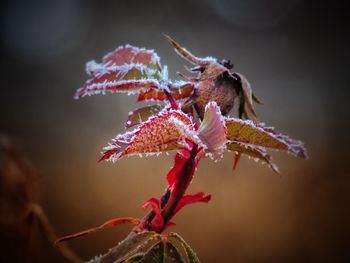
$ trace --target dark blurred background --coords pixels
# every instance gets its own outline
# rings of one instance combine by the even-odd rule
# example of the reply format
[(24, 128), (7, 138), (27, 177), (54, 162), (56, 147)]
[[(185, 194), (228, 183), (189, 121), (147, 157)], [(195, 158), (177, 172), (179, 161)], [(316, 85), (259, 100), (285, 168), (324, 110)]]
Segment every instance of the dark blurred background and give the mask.
[[(144, 213), (140, 206), (149, 196), (160, 196), (166, 184), (165, 176), (172, 163), (172, 157), (127, 158), (115, 163), (97, 163), (101, 149), (117, 134), (123, 132), (123, 123), (129, 111), (135, 108), (135, 98), (122, 94), (89, 97), (77, 101), (72, 99), (74, 92), (86, 81), (85, 62), (94, 59), (99, 60), (104, 54), (125, 43), (154, 49), (168, 67), (174, 80), (176, 71), (184, 71), (182, 61), (163, 38), (160, 32), (166, 32), (198, 56), (213, 56), (219, 59), (228, 58), (234, 62), (236, 71), (245, 74), (250, 81), (255, 92), (266, 105), (257, 107), (258, 114), (266, 123), (291, 136), (305, 141), (310, 157), (307, 162), (282, 153), (272, 154), (283, 175), (277, 176), (266, 167), (243, 157), (236, 171), (232, 171), (232, 156), (228, 153), (219, 164), (206, 159), (201, 164), (189, 192), (203, 191), (212, 194), (212, 200), (209, 204), (189, 206), (176, 216), (177, 225), (173, 230), (181, 234), (194, 248), (203, 262), (343, 262), (350, 258), (349, 159), (349, 55), (349, 37), (346, 9), (335, 2), (288, 0), (252, 0), (240, 1), (218, 0), (188, 1), (81, 1), (77, 0), (43, 1), (12, 0), (1, 3), (1, 66), (0, 131), (14, 137), (39, 172), (41, 193), (40, 201), (58, 233), (64, 235), (97, 225), (112, 217), (129, 216), (141, 217)], [(122, 226), (69, 242), (73, 249), (86, 260), (107, 250), (123, 238), (130, 231), (130, 226)], [(66, 262), (55, 250), (37, 234), (29, 252), (28, 262)], [(16, 248), (1, 249), (2, 257), (9, 259)], [(7, 237), (0, 235), (3, 244)]]

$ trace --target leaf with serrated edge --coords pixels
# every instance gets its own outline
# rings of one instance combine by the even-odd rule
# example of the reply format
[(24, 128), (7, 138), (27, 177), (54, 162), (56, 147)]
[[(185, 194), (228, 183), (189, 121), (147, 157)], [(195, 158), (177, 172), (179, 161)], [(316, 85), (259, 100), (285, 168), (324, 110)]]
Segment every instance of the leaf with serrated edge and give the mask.
[(168, 234), (168, 237), (172, 237), (176, 239), (180, 242), (184, 249), (188, 258), (189, 262), (190, 263), (200, 263), (200, 261), (196, 254), (186, 241), (178, 234), (174, 232), (172, 232)]
[(162, 151), (166, 151), (168, 145), (172, 145), (175, 143), (180, 143), (187, 139), (196, 143), (205, 149), (206, 147), (199, 138), (195, 131), (194, 124), (190, 118), (183, 111), (166, 108), (157, 115), (150, 118), (133, 131), (117, 136), (110, 145), (104, 148), (103, 155), (100, 160), (110, 160), (115, 161), (126, 155), (132, 155), (146, 153), (161, 153)]
[(126, 46), (121, 46), (117, 48), (103, 57), (102, 61), (104, 64), (113, 65), (119, 65), (137, 63), (143, 64), (147, 64), (160, 65), (160, 59), (158, 55), (152, 50), (148, 50), (144, 48), (141, 48), (129, 45), (124, 45)]
[(93, 79), (91, 79), (82, 87), (77, 90), (74, 98), (77, 99), (87, 96), (102, 94), (104, 94), (107, 92), (116, 92), (121, 93), (136, 94), (143, 91), (154, 89), (161, 89), (163, 88), (159, 82), (155, 79), (129, 79), (105, 81), (101, 82), (97, 82)]
[(151, 242), (160, 239), (159, 235), (155, 232), (149, 231), (139, 233), (129, 236), (116, 246), (100, 258), (100, 263), (119, 263), (131, 257), (137, 253), (143, 248), (147, 246)]
[(277, 150), (283, 150), (296, 156), (306, 159), (307, 155), (306, 150), (302, 141), (292, 139), (287, 136), (277, 133), (276, 133), (272, 127), (267, 127), (262, 123), (256, 124), (250, 120), (242, 120), (234, 118), (226, 118), (227, 138), (232, 141), (270, 148)]
[(157, 263), (161, 262), (166, 263), (174, 262), (181, 263), (185, 263), (185, 262), (177, 248), (171, 243), (169, 242), (158, 242), (146, 252), (142, 260), (138, 261), (141, 263)]
[(242, 153), (251, 157), (256, 158), (262, 161), (267, 163), (268, 165), (274, 172), (279, 173), (279, 170), (277, 166), (272, 162), (272, 158), (271, 157), (263, 147), (256, 146), (242, 143), (229, 142), (227, 145), (227, 150), (235, 152), (240, 154)]
[[(160, 64), (160, 60), (157, 54), (152, 50), (147, 50), (143, 48), (134, 47), (130, 45), (121, 46), (108, 54), (102, 59), (102, 63), (91, 61), (86, 64), (86, 71), (92, 78), (87, 81), (84, 86), (78, 89), (74, 97), (78, 99), (87, 95), (92, 95), (101, 93), (103, 94), (107, 91), (112, 91), (125, 92), (147, 90), (151, 88), (160, 88), (158, 81), (163, 82), (168, 82), (167, 71), (166, 65), (163, 69)], [(149, 86), (149, 85), (133, 87), (125, 85), (127, 83), (118, 83), (121, 81), (127, 81), (130, 80), (146, 81), (146, 80), (155, 82), (156, 84)]]

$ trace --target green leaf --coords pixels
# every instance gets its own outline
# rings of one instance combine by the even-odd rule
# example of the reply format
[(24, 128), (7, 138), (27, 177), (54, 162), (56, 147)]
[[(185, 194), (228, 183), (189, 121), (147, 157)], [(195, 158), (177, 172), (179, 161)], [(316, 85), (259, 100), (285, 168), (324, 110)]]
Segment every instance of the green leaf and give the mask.
[(152, 241), (159, 239), (159, 235), (157, 233), (150, 231), (146, 231), (148, 232), (144, 232), (130, 236), (125, 239), (118, 245), (110, 250), (108, 253), (101, 257), (100, 263), (112, 263), (110, 262), (117, 263), (122, 262), (127, 259), (135, 255), (141, 249), (148, 245)]
[(172, 237), (176, 239), (180, 242), (184, 249), (186, 253), (189, 263), (200, 263), (200, 261), (196, 254), (186, 241), (178, 234), (174, 232), (170, 232), (172, 233), (169, 233), (168, 237)]
[(170, 242), (166, 242), (160, 241), (152, 247), (149, 250), (144, 256), (143, 259), (138, 263), (170, 263), (174, 262), (179, 263), (185, 263), (185, 262), (177, 248), (171, 243)]
[(124, 261), (123, 263), (136, 263), (141, 261), (144, 256), (144, 254), (142, 253), (136, 253), (138, 254), (134, 255), (130, 258)]

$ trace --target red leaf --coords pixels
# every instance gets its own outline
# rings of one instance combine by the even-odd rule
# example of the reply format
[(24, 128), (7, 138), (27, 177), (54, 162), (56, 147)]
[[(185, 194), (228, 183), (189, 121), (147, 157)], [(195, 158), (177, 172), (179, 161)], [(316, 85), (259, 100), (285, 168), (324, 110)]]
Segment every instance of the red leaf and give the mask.
[[(84, 97), (88, 95), (104, 94), (107, 92), (122, 92), (131, 94), (139, 92), (143, 90), (158, 89), (162, 89), (162, 88), (158, 81), (154, 79), (140, 79), (120, 80), (104, 81), (100, 82), (100, 79), (95, 78), (89, 80), (84, 86), (78, 89), (74, 97), (76, 99)], [(102, 80), (105, 76), (101, 77)]]
[(183, 150), (175, 155), (174, 161), (174, 165), (167, 175), (168, 186), (171, 187), (172, 187), (177, 177), (181, 171), (183, 171), (185, 165), (187, 161), (190, 156), (190, 153), (188, 149), (183, 149)]
[(241, 153), (240, 153), (236, 151), (234, 152), (233, 161), (233, 170), (235, 170), (237, 166), (241, 156)]
[[(140, 92), (137, 99), (137, 102), (144, 101), (164, 101), (168, 100), (164, 92), (160, 89), (148, 89), (150, 90)], [(187, 83), (178, 87), (174, 87), (171, 89), (171, 93), (175, 100), (179, 100), (188, 98), (192, 95), (194, 87), (191, 83)]]
[(178, 204), (174, 212), (175, 215), (180, 209), (186, 205), (198, 202), (202, 202), (207, 203), (210, 201), (211, 197), (211, 195), (206, 195), (202, 192), (199, 192), (199, 193), (192, 195), (184, 195)]
[(194, 124), (190, 118), (186, 114), (179, 110), (175, 110), (166, 108), (157, 115), (150, 118), (133, 131), (117, 136), (109, 146), (104, 148), (104, 152), (101, 160), (117, 160), (126, 155), (130, 155), (146, 153), (161, 153), (162, 151), (166, 151), (168, 146), (174, 146), (174, 144), (181, 143), (188, 139), (204, 147), (201, 141), (196, 134)]
[(106, 64), (111, 65), (119, 65), (136, 63), (145, 64), (149, 64), (160, 65), (160, 59), (158, 55), (152, 50), (148, 50), (144, 48), (140, 48), (129, 45), (124, 45), (126, 46), (121, 46), (104, 56), (102, 61)]
[[(103, 93), (107, 91), (130, 92), (139, 92), (142, 90), (148, 90), (151, 88), (160, 88), (160, 84), (157, 82), (162, 80), (163, 75), (166, 75), (167, 71), (165, 67), (162, 69), (160, 65), (160, 60), (156, 53), (151, 50), (147, 50), (143, 48), (139, 48), (126, 45), (118, 48), (104, 57), (101, 64), (91, 61), (87, 63), (86, 68), (87, 73), (92, 76), (82, 88), (78, 89), (75, 95), (75, 98), (79, 98), (88, 95)], [(138, 83), (134, 85), (124, 81), (137, 81)]]
[(123, 218), (118, 218), (110, 220), (101, 225), (100, 226), (88, 229), (74, 234), (62, 237), (56, 240), (55, 243), (56, 244), (60, 242), (72, 239), (86, 235), (91, 234), (103, 229), (115, 226), (126, 223), (130, 223), (136, 225), (137, 225), (140, 223), (139, 219), (134, 218), (130, 217), (121, 217)]
[(161, 214), (162, 211), (161, 206), (161, 201), (157, 198), (152, 197), (143, 204), (142, 208), (145, 209), (149, 206), (151, 206), (156, 215), (152, 221), (152, 226), (157, 227), (162, 227), (164, 224), (164, 220)]

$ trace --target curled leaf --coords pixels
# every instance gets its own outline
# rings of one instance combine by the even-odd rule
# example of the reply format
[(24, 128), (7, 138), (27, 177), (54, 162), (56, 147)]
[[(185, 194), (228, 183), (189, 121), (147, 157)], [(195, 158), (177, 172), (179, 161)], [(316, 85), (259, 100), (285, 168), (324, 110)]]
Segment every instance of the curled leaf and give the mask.
[(172, 187), (176, 179), (183, 169), (190, 157), (190, 153), (188, 149), (184, 148), (186, 149), (184, 149), (176, 154), (174, 160), (174, 165), (167, 175), (168, 186), (171, 187)]
[(180, 235), (174, 232), (172, 232), (168, 234), (168, 237), (172, 237), (178, 240), (183, 247), (186, 253), (189, 263), (200, 263), (200, 261), (193, 249), (190, 246)]
[[(255, 159), (257, 159), (267, 163), (268, 165), (274, 172), (279, 173), (279, 170), (277, 166), (272, 162), (272, 158), (267, 152), (265, 148), (248, 144), (233, 142), (229, 142), (227, 145), (227, 150), (235, 152), (235, 156), (240, 156), (240, 154), (244, 154), (249, 156)], [(234, 167), (236, 166), (238, 161), (236, 161)]]
[(305, 159), (307, 158), (307, 154), (302, 141), (292, 139), (285, 135), (280, 134), (275, 132), (273, 128), (264, 126), (262, 123), (256, 124), (250, 120), (242, 120), (234, 118), (226, 118), (227, 138), (232, 141), (242, 143), (265, 147), (277, 150), (283, 150), (294, 155)]
[(152, 197), (145, 202), (142, 207), (145, 209), (149, 206), (151, 206), (153, 211), (155, 212), (155, 216), (153, 220), (152, 221), (152, 227), (153, 225), (156, 230), (158, 227), (162, 227), (164, 224), (164, 220), (161, 214), (161, 201), (157, 198)]
[(226, 143), (227, 139), (226, 138), (227, 130), (225, 125), (225, 121), (221, 113), (219, 106), (214, 102), (209, 102), (206, 106), (203, 120), (200, 126), (198, 131), (199, 137), (206, 146), (207, 148), (206, 152), (215, 160), (219, 159), (223, 154), (226, 149)]
[(235, 73), (235, 75), (238, 75), (241, 82), (242, 90), (242, 92), (244, 96), (244, 104), (245, 112), (249, 112), (248, 111), (253, 115), (253, 118), (256, 122), (257, 120), (257, 115), (254, 109), (253, 103), (253, 99), (256, 101), (260, 102), (254, 95), (253, 97), (252, 90), (250, 84), (244, 75), (243, 75), (239, 73)]
[(211, 197), (211, 195), (205, 195), (205, 193), (201, 192), (198, 193), (193, 195), (184, 195), (178, 204), (174, 212), (175, 215), (180, 209), (186, 205), (198, 202), (202, 202), (207, 203), (210, 201)]
[(110, 220), (101, 225), (100, 226), (88, 229), (74, 234), (62, 237), (56, 240), (55, 243), (56, 244), (60, 242), (72, 239), (86, 235), (91, 234), (103, 229), (115, 226), (126, 223), (130, 223), (136, 225), (137, 225), (140, 223), (139, 219), (134, 218), (130, 217), (121, 217), (123, 218), (118, 218)]

